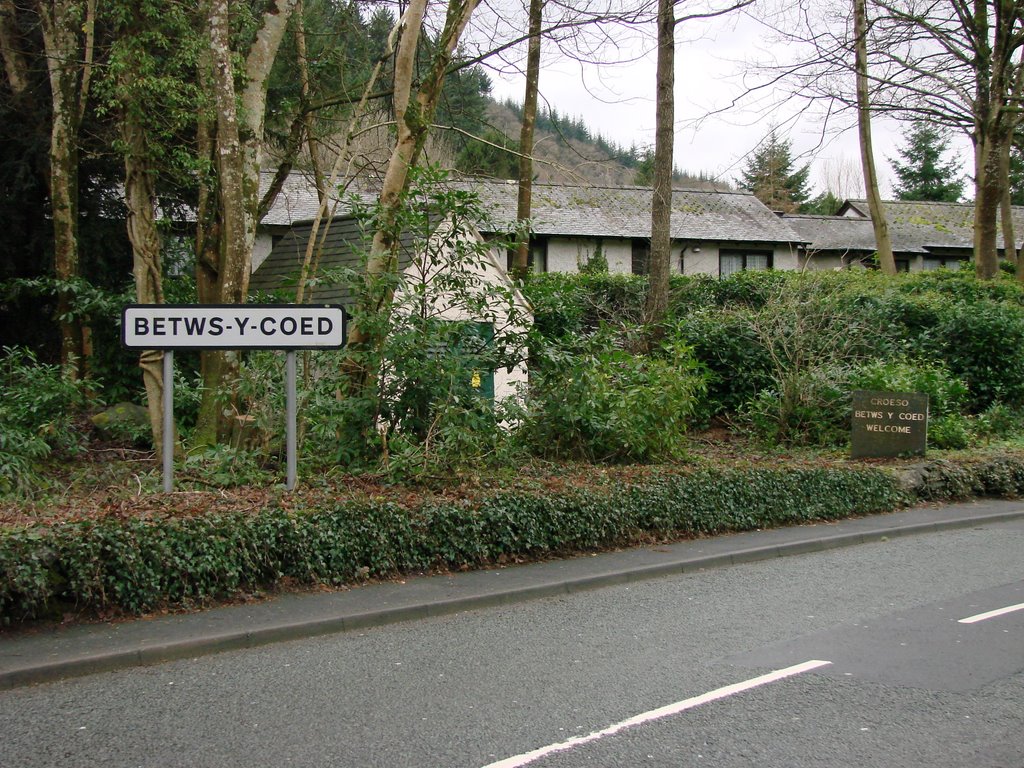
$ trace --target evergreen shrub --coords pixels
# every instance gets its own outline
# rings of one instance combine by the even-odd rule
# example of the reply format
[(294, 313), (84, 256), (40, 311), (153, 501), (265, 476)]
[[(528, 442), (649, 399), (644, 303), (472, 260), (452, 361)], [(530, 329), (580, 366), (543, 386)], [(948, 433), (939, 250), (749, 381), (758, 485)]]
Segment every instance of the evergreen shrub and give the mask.
[(0, 494), (14, 492), (27, 494), (45, 481), (37, 471), (38, 463), (55, 452), (72, 454), (80, 448), (85, 436), (74, 424), (75, 417), (87, 403), (91, 393), (87, 385), (64, 376), (59, 366), (40, 363), (32, 351), (22, 348), (4, 348), (0, 357), (0, 420)]
[[(849, 393), (852, 388), (892, 388), (927, 392), (933, 401), (932, 445), (949, 448), (969, 444), (973, 434), (1004, 435), (1017, 432), (1016, 417), (1024, 406), (1024, 286), (1010, 277), (981, 282), (970, 272), (939, 271), (890, 277), (871, 271), (829, 273), (745, 272), (722, 279), (700, 276), (673, 276), (665, 335), (688, 344), (708, 373), (707, 394), (694, 404), (690, 424), (704, 427), (715, 417), (752, 430), (771, 443), (837, 445), (848, 438)], [(528, 298), (538, 306), (536, 350), (555, 339), (564, 351), (592, 336), (601, 325), (625, 327), (642, 317), (642, 290), (630, 302), (612, 301), (611, 283), (643, 288), (632, 276), (584, 276), (551, 274), (527, 284)], [(531, 369), (543, 375), (546, 361), (540, 356)], [(621, 336), (615, 342), (618, 349), (630, 349)], [(993, 408), (994, 418), (982, 416)]]
[(934, 327), (924, 337), (926, 347), (930, 346), (953, 374), (961, 378), (968, 386), (968, 406), (973, 414), (979, 412), (995, 403), (1024, 404), (1024, 307), (1004, 302), (978, 302), (972, 304), (962, 303), (952, 304)]
[(646, 462), (679, 458), (683, 452), (687, 423), (706, 387), (705, 376), (690, 347), (680, 342), (663, 344), (653, 355), (635, 355), (613, 346), (601, 335), (592, 338), (587, 348), (552, 358), (532, 380), (526, 420), (521, 429), (523, 439), (537, 455), (555, 458), (571, 458), (602, 462)]
[(117, 610), (135, 614), (160, 607), (190, 605), (282, 582), (339, 584), (432, 567), (474, 566), (509, 558), (560, 554), (645, 541), (653, 536), (676, 537), (732, 531), (890, 511), (907, 501), (892, 475), (878, 469), (750, 469), (652, 470), (636, 478), (615, 478), (583, 487), (553, 490), (531, 487), (501, 489), (475, 501), (440, 498), (410, 508), (376, 498), (339, 502), (324, 509), (290, 511), (275, 506), (255, 512), (182, 518), (80, 521), (0, 532), (0, 623), (8, 623), (47, 616), (71, 607), (84, 611)]

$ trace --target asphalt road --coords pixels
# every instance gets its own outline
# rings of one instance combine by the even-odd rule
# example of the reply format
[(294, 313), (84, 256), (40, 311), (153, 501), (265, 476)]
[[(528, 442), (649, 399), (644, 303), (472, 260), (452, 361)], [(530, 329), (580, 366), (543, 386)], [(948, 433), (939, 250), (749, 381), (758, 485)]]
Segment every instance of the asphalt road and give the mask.
[[(309, 766), (481, 768), (486, 765), (581, 766), (864, 766), (1010, 768), (1024, 767), (1024, 609), (965, 625), (958, 620), (1024, 602), (1024, 521), (912, 537), (668, 578), (515, 605), (0, 692), (0, 766)], [(646, 721), (527, 762), (523, 755), (606, 729), (634, 717)], [(827, 663), (740, 691), (722, 689), (814, 660)], [(675, 704), (678, 712), (655, 719), (658, 708)]]

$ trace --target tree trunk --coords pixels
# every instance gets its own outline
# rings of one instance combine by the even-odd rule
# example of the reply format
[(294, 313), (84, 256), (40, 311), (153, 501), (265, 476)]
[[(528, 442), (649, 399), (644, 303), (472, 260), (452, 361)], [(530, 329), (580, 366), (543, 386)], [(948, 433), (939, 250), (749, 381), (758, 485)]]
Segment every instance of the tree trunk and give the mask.
[(1010, 156), (1011, 142), (1005, 142), (1000, 152), (999, 168), (1001, 192), (1000, 207), (1000, 217), (1004, 248), (1004, 257), (1017, 267), (1017, 260), (1016, 242), (1012, 215), (1012, 209), (1011, 192), (1009, 182)]
[[(263, 13), (261, 25), (245, 58), (245, 85), (240, 97), (235, 86), (234, 53), (231, 47), (230, 10), (231, 0), (210, 0), (207, 15), (210, 33), (211, 88), (216, 115), (215, 128), (215, 158), (219, 190), (216, 241), (207, 239), (201, 252), (198, 280), (201, 302), (243, 304), (247, 296), (259, 206), (259, 174), (266, 105), (267, 80), (296, 0), (274, 0)], [(226, 440), (234, 429), (232, 411), (237, 409), (237, 402), (226, 408), (223, 399), (225, 392), (232, 401), (240, 367), (238, 351), (203, 352), (201, 366), (204, 388), (194, 439), (200, 445)]]
[(529, 36), (527, 58), (526, 87), (524, 96), (523, 117), (520, 135), (519, 181), (517, 205), (517, 218), (520, 228), (518, 233), (513, 271), (514, 277), (524, 279), (529, 269), (530, 232), (525, 231), (525, 222), (531, 218), (534, 138), (538, 99), (541, 45), (541, 34), (544, 0), (531, 0), (529, 12)]
[(992, 4), (974, 0), (973, 37), (977, 39), (974, 66), (976, 74), (974, 119), (975, 171), (976, 176), (974, 233), (974, 251), (976, 275), (982, 279), (993, 279), (998, 273), (997, 213), (1002, 203), (1004, 182), (1002, 159), (1008, 148), (1017, 119), (1014, 109), (1009, 108), (1010, 103), (1018, 103), (1022, 81), (1019, 66), (1012, 61), (1013, 52), (1018, 44), (1019, 5), (1002, 2), (994, 3), (994, 25), (990, 23), (989, 11)]
[(304, 301), (306, 287), (311, 275), (315, 275), (318, 267), (322, 241), (319, 233), (323, 219), (327, 216), (329, 199), (326, 195), (326, 185), (334, 186), (338, 179), (341, 167), (346, 162), (351, 163), (351, 145), (359, 122), (366, 113), (367, 105), (382, 71), (384, 63), (394, 54), (395, 41), (402, 27), (402, 19), (398, 19), (386, 41), (386, 48), (379, 57), (364, 88), (362, 96), (357, 106), (349, 118), (349, 125), (345, 133), (345, 142), (332, 167), (329, 180), (325, 181), (325, 192), (321, 196), (318, 210), (313, 220), (296, 289), (296, 303), (300, 305)]
[(651, 218), (652, 222), (649, 267), (649, 289), (646, 305), (646, 322), (653, 328), (660, 325), (667, 311), (671, 252), (671, 229), (674, 123), (674, 0), (658, 0), (658, 47), (656, 83), (656, 137)]
[(23, 49), (18, 29), (17, 10), (13, 0), (0, 0), (0, 55), (3, 59), (8, 81), (14, 100), (18, 102), (26, 100), (30, 92), (30, 84), (28, 63), (22, 51)]
[[(79, 41), (80, 30), (92, 30), (94, 11), (93, 2), (82, 3), (75, 0), (39, 0), (39, 11), (52, 96), (49, 187), (54, 231), (54, 272), (58, 281), (67, 282), (80, 276), (78, 241), (78, 131), (88, 92), (91, 36), (88, 32), (85, 43)], [(61, 360), (67, 374), (73, 378), (84, 377), (89, 349), (89, 330), (75, 315), (70, 291), (59, 288), (57, 316), (61, 332)]]
[[(243, 190), (243, 168), (233, 64), (233, 52), (230, 46), (229, 0), (210, 0), (209, 15), (212, 96), (215, 108), (215, 157), (218, 185), (219, 234), (216, 255), (209, 251), (204, 256), (215, 258), (215, 268), (207, 264), (205, 285), (200, 288), (200, 300), (206, 303), (240, 303), (247, 280), (242, 273), (246, 267), (246, 229)], [(224, 393), (232, 390), (239, 371), (238, 351), (218, 351), (203, 352), (201, 362), (204, 393), (200, 405), (194, 439), (198, 445), (211, 445), (227, 439), (231, 432), (230, 411), (222, 400)]]
[[(164, 304), (162, 285), (161, 244), (155, 218), (156, 199), (154, 170), (147, 160), (145, 131), (136, 118), (130, 106), (122, 117), (122, 136), (126, 146), (125, 161), (125, 197), (128, 210), (127, 230), (133, 253), (133, 271), (137, 302), (145, 304)], [(156, 350), (145, 350), (139, 355), (154, 446), (157, 453), (158, 460), (162, 460), (163, 440), (163, 385), (162, 364), (164, 352)]]
[(998, 272), (997, 229), (997, 213), (1003, 196), (999, 176), (1000, 150), (995, 144), (996, 137), (990, 134), (983, 137), (977, 150), (976, 165), (976, 188), (974, 230), (974, 248), (976, 275), (981, 279), (993, 279)]
[(296, 22), (294, 31), (300, 79), (300, 91), (301, 95), (304, 132), (319, 203), (323, 203), (327, 195), (324, 176), (320, 161), (318, 145), (312, 111), (305, 108), (310, 100), (310, 87), (308, 59), (302, 0), (298, 0), (295, 7), (295, 16)]
[(897, 273), (885, 211), (879, 192), (872, 145), (869, 87), (867, 69), (867, 31), (866, 0), (854, 0), (854, 23), (857, 101), (858, 105), (858, 128), (863, 174), (880, 267), (883, 273), (892, 275)]

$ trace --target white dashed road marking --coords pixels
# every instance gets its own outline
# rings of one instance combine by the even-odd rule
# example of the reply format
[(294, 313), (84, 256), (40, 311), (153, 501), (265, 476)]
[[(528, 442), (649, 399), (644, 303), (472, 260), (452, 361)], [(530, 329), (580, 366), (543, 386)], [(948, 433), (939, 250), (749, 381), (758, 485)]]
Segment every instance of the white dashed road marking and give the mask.
[(1018, 604), (990, 611), (965, 618), (960, 619), (958, 623), (965, 624), (971, 624), (997, 617), (1017, 611), (1024, 610), (1024, 603)]
[(746, 691), (831, 664), (831, 661), (810, 660), (801, 664), (777, 670), (767, 674), (723, 687), (697, 696), (637, 715), (585, 736), (577, 737), (492, 763), (483, 768), (517, 768), (524, 766), (550, 754), (567, 751), (584, 744), (596, 741), (629, 728), (681, 713), (687, 710)]

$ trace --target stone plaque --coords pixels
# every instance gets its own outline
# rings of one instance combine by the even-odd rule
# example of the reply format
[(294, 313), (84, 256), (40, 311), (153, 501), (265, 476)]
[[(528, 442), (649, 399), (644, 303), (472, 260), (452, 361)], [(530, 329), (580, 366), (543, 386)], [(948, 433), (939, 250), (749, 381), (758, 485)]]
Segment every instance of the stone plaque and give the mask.
[(927, 394), (868, 391), (853, 391), (853, 403), (851, 447), (852, 458), (877, 457), (891, 457), (907, 455), (924, 455), (926, 449), (929, 399)]

